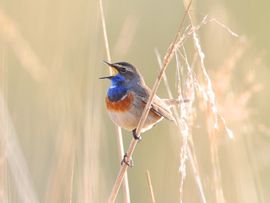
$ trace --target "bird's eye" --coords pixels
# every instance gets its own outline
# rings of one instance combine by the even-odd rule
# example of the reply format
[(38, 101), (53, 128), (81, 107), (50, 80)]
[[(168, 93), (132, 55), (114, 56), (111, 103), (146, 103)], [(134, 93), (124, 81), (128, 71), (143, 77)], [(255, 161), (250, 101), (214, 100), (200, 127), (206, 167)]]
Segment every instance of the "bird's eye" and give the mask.
[(120, 69), (119, 67), (119, 72), (122, 73), (126, 73), (127, 72), (126, 68), (121, 67)]

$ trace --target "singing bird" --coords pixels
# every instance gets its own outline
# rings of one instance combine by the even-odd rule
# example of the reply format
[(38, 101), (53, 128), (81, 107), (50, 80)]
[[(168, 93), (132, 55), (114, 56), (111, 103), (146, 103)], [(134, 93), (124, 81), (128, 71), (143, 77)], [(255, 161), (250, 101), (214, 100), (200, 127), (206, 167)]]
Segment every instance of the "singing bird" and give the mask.
[[(115, 74), (110, 76), (104, 77), (99, 78), (102, 79), (107, 79), (111, 80), (111, 85), (107, 91), (107, 95), (105, 99), (107, 111), (112, 121), (117, 125), (129, 131), (132, 131), (134, 139), (141, 139), (141, 136), (136, 135), (136, 130), (138, 123), (140, 119), (145, 106), (148, 101), (151, 92), (150, 88), (146, 85), (144, 80), (137, 68), (129, 63), (123, 62), (111, 63), (104, 61), (109, 67), (113, 68)], [(142, 128), (141, 132), (151, 129), (153, 126), (164, 118), (169, 120), (174, 121), (174, 118), (170, 109), (171, 106), (180, 103), (174, 99), (162, 99), (155, 95), (150, 109), (149, 114)]]

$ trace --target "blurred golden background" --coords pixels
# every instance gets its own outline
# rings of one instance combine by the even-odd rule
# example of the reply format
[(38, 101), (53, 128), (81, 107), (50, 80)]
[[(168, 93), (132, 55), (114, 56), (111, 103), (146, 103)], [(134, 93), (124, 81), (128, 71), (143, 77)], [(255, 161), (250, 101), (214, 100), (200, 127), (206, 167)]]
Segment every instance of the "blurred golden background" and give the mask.
[[(25, 1), (0, 0), (0, 202), (18, 203), (55, 202), (89, 202), (93, 203), (106, 202), (109, 196), (120, 166), (114, 127), (105, 111), (104, 99), (109, 82), (97, 80), (100, 76), (109, 75), (108, 69), (101, 61), (106, 58), (99, 4), (98, 0), (51, 0)], [(252, 203), (270, 202), (270, 164), (269, 93), (267, 87), (270, 83), (269, 77), (270, 29), (267, 24), (270, 19), (269, 1), (193, 1), (191, 12), (196, 16), (196, 25), (200, 23), (206, 15), (222, 23), (239, 35), (238, 39), (216, 22), (209, 22), (199, 28), (198, 33), (205, 56), (205, 63), (214, 87), (219, 111), (236, 137), (230, 140), (223, 132), (212, 140), (207, 131), (207, 123), (203, 110), (195, 112), (201, 106), (199, 98), (194, 109), (196, 117), (192, 126), (192, 135), (201, 179), (207, 202)], [(128, 61), (139, 68), (147, 83), (151, 88), (159, 70), (154, 49), (158, 49), (163, 56), (176, 33), (184, 12), (183, 1), (109, 1), (103, 1), (109, 42), (113, 61)], [(131, 202), (152, 202), (147, 183), (146, 170), (150, 171), (156, 202), (167, 203), (181, 202), (179, 192), (181, 177), (179, 172), (181, 143), (181, 137), (175, 133), (177, 128), (169, 121), (164, 121), (143, 135), (143, 141), (138, 144), (133, 159), (135, 167), (128, 169)], [(188, 160), (187, 164), (187, 174), (184, 184), (183, 202), (201, 202)], [(175, 86), (175, 62), (172, 63), (166, 72), (175, 97), (177, 93)], [(195, 53), (192, 42), (186, 41), (187, 57), (191, 63)], [(212, 165), (211, 142), (215, 142), (218, 167)], [(132, 137), (129, 132), (123, 131), (124, 144), (126, 149)], [(162, 97), (168, 97), (163, 83), (157, 93)], [(125, 202), (121, 189), (116, 202)], [(213, 177), (216, 171), (220, 178), (218, 184)], [(218, 192), (225, 199), (217, 199)], [(190, 23), (186, 20), (185, 28)]]

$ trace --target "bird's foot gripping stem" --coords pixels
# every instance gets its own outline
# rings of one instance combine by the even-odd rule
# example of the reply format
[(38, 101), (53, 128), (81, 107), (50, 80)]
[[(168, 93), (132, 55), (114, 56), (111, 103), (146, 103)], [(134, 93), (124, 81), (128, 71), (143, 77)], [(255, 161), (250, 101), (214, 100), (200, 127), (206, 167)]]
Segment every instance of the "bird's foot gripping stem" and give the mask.
[(130, 167), (131, 167), (135, 166), (133, 164), (133, 162), (131, 158), (129, 159), (127, 155), (127, 154), (126, 152), (121, 162), (121, 165), (125, 164)]
[(136, 130), (135, 128), (132, 132), (133, 136), (134, 139), (140, 141), (142, 140), (142, 137), (137, 135)]

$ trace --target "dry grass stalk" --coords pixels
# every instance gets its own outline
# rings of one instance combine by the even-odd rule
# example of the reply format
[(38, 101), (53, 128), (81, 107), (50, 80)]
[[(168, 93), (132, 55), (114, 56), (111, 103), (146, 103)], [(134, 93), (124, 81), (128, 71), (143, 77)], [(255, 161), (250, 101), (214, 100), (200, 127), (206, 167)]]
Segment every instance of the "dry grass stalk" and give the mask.
[[(184, 63), (185, 65), (186, 63), (187, 75), (185, 82), (183, 76), (181, 76), (182, 71), (183, 73), (183, 67), (181, 72), (178, 64), (177, 68), (178, 76), (178, 80), (182, 79), (182, 81), (178, 81), (178, 95), (190, 99), (189, 105), (181, 105), (181, 116), (184, 122), (187, 122), (187, 124), (189, 127), (189, 135), (188, 144), (187, 148), (186, 152), (189, 159), (195, 182), (196, 183), (199, 194), (200, 200), (202, 203), (206, 203), (207, 202), (202, 183), (201, 178), (199, 171), (198, 161), (197, 160), (194, 148), (192, 137), (192, 126), (189, 126), (190, 125), (188, 121), (192, 119), (193, 115), (192, 114), (192, 107), (195, 100), (195, 84), (196, 84), (194, 76), (193, 77), (193, 72), (194, 66), (197, 60), (197, 55), (195, 54), (191, 65), (189, 64), (186, 52), (184, 46), (182, 46), (183, 54), (178, 50), (178, 54), (183, 57)], [(181, 184), (180, 187), (180, 200), (182, 200), (181, 197)], [(178, 55), (176, 55), (176, 61), (179, 61)], [(185, 147), (184, 144), (186, 144), (187, 146), (187, 143), (183, 143), (183, 147)], [(181, 170), (181, 166), (180, 164), (180, 168)], [(183, 84), (181, 83), (186, 82)], [(182, 86), (185, 85), (184, 87)]]
[[(183, 195), (184, 181), (186, 177), (187, 172), (186, 171), (186, 162), (188, 158), (188, 150), (189, 146), (188, 142), (190, 131), (189, 126), (187, 121), (188, 121), (191, 114), (191, 107), (190, 109), (192, 103), (185, 104), (187, 103), (184, 103), (186, 102), (180, 103), (180, 115), (178, 119), (178, 127), (182, 137), (182, 143), (180, 157), (180, 163), (179, 172), (180, 172), (182, 176), (181, 178), (179, 191), (180, 193), (180, 202), (183, 202)], [(180, 61), (177, 54), (177, 50), (175, 54), (176, 60), (176, 64), (178, 76), (178, 97), (180, 100), (184, 100), (182, 85), (181, 86), (182, 82), (179, 78), (183, 78), (180, 69)], [(192, 154), (189, 159), (193, 159)], [(190, 91), (193, 91), (192, 87), (191, 89), (190, 87)]]
[[(6, 67), (3, 61), (5, 60), (5, 54), (1, 54), (2, 57), (1, 62), (1, 74), (1, 88), (4, 92), (0, 91), (0, 135), (1, 155), (3, 155), (2, 160), (0, 160), (0, 167), (5, 167), (4, 163), (8, 164), (10, 170), (21, 202), (29, 203), (27, 202), (35, 203), (39, 202), (37, 195), (34, 189), (27, 164), (22, 151), (18, 142), (16, 132), (7, 107), (5, 100), (4, 93), (7, 92), (7, 79), (5, 71)], [(17, 29), (14, 22), (0, 9), (0, 23), (1, 27), (0, 32), (5, 40), (9, 43), (16, 53), (24, 66), (37, 81), (41, 80), (43, 73), (47, 71), (41, 64), (39, 60), (31, 49), (26, 40), (22, 37), (20, 33)], [(5, 188), (4, 184), (8, 184), (4, 182), (3, 187), (3, 191), (0, 191), (0, 198), (1, 202), (8, 202), (9, 198), (7, 188)], [(27, 59), (26, 54), (33, 54), (33, 57), (31, 59)], [(7, 175), (6, 170), (1, 170), (3, 177)]]
[(128, 16), (127, 16), (125, 20), (119, 33), (119, 35), (114, 46), (113, 53), (120, 58), (121, 58), (127, 53), (131, 46), (134, 42), (134, 38), (137, 30), (139, 20), (134, 16), (131, 14)]
[[(194, 26), (193, 21), (191, 27), (187, 27), (184, 34), (179, 42), (179, 47), (190, 36), (194, 37), (193, 38), (196, 50), (195, 56), (200, 55), (201, 68), (203, 71), (204, 78), (208, 85), (208, 91), (204, 90), (201, 86), (198, 81), (193, 81), (192, 74), (188, 77), (192, 77), (189, 80), (191, 80), (185, 89), (192, 90), (188, 97), (193, 103), (195, 93), (194, 92), (194, 85), (201, 90), (201, 92), (208, 103), (211, 102), (212, 109), (210, 114), (216, 116), (216, 124), (211, 123), (211, 126), (218, 126), (217, 121), (221, 122), (221, 127), (226, 131), (228, 136), (232, 139), (233, 135), (229, 128), (226, 125), (224, 118), (218, 114), (216, 104), (214, 93), (211, 81), (204, 65), (204, 55), (200, 46), (198, 37), (196, 33), (202, 26), (208, 23), (213, 22), (215, 23), (224, 29), (230, 34), (235, 37), (238, 37), (238, 35), (232, 31), (226, 26), (215, 19), (209, 19), (208, 16), (205, 16), (199, 25)], [(190, 147), (187, 148), (187, 142), (184, 141), (187, 140), (184, 135), (186, 134), (184, 129), (185, 123), (182, 123), (182, 128), (179, 128), (183, 137), (184, 142), (182, 145), (180, 170), (182, 177), (180, 184), (180, 201), (182, 201), (183, 191), (183, 181), (186, 175), (185, 162), (187, 156), (191, 158), (192, 169), (193, 169), (195, 179), (201, 195), (201, 201), (206, 203), (205, 194), (204, 196), (202, 185), (198, 171), (197, 163), (195, 154), (192, 154)], [(215, 185), (221, 186), (220, 177), (220, 171), (218, 158), (217, 153), (217, 147), (212, 143), (217, 143), (212, 141), (211, 152), (213, 168), (215, 169), (214, 174), (214, 181)], [(221, 187), (216, 188), (216, 193), (217, 199), (224, 199), (223, 191)], [(189, 116), (188, 110), (182, 105), (185, 108), (181, 108), (181, 115), (184, 119), (182, 121), (185, 121)], [(164, 75), (164, 80), (167, 91), (170, 98), (172, 98), (172, 94), (168, 85), (166, 77)], [(183, 50), (184, 54), (182, 56), (186, 64), (189, 73), (193, 72), (189, 66), (185, 52)], [(176, 54), (176, 59), (178, 70), (179, 68), (179, 61)], [(210, 137), (213, 137), (213, 131), (209, 132)], [(179, 98), (182, 99), (181, 92), (179, 90)], [(189, 10), (189, 16), (191, 20), (191, 15)], [(190, 142), (190, 146), (193, 147), (192, 142)], [(178, 118), (177, 121), (181, 121), (182, 120)], [(214, 129), (211, 127), (212, 131), (217, 129)], [(175, 114), (177, 117), (177, 110)], [(179, 78), (180, 76), (179, 72), (178, 74)], [(182, 115), (186, 113), (188, 115)], [(192, 128), (186, 128), (189, 130)], [(207, 120), (210, 121), (210, 118)], [(209, 96), (209, 92), (211, 93)]]
[[(107, 58), (108, 61), (111, 62), (111, 57), (109, 45), (107, 32), (106, 25), (105, 17), (104, 13), (103, 4), (102, 0), (99, 1), (100, 11), (102, 23), (103, 34), (105, 47)], [(124, 150), (123, 141), (122, 132), (121, 128), (115, 125), (115, 129), (117, 136), (117, 142), (118, 150), (119, 160), (123, 160), (122, 159), (124, 155)], [(124, 176), (124, 180), (123, 187), (124, 197), (125, 203), (130, 203), (130, 195), (128, 179), (128, 175), (126, 173)], [(110, 67), (110, 73), (112, 76), (112, 70)]]
[(6, 156), (5, 154), (6, 148), (5, 144), (1, 138), (0, 141), (0, 202), (7, 202), (6, 198), (5, 195), (6, 197), (5, 181), (6, 165)]
[(146, 173), (148, 186), (150, 191), (152, 203), (155, 203), (156, 202), (154, 194), (153, 187), (150, 174), (149, 170), (147, 170)]
[[(192, 107), (192, 103), (194, 99), (194, 91), (192, 73), (191, 69), (187, 60), (187, 56), (185, 54), (184, 58), (188, 71), (188, 76), (186, 77), (190, 79), (186, 81), (186, 87), (185, 89), (189, 92), (187, 96), (183, 96), (182, 90), (183, 90), (181, 83), (182, 83), (181, 77), (180, 64), (180, 60), (177, 53), (175, 53), (178, 79), (178, 89), (179, 101), (184, 100), (184, 98), (189, 98), (190, 102), (186, 103), (184, 102), (180, 104), (180, 116), (179, 111), (175, 106), (173, 109), (174, 116), (175, 116), (179, 132), (182, 137), (183, 142), (182, 142), (180, 158), (180, 164), (179, 171), (182, 176), (181, 178), (179, 191), (180, 193), (180, 202), (183, 202), (183, 193), (184, 181), (187, 173), (186, 170), (186, 163), (187, 159), (190, 161), (191, 167), (193, 173), (194, 179), (198, 189), (201, 202), (206, 203), (206, 199), (203, 188), (196, 159), (196, 155), (192, 153), (191, 148), (194, 148), (192, 143), (189, 134), (191, 134), (191, 129), (187, 121), (191, 116), (192, 118), (192, 113), (191, 109)], [(169, 98), (173, 99), (172, 91), (171, 91), (166, 74), (165, 73), (163, 79)], [(157, 58), (160, 68), (162, 68), (162, 64), (160, 55), (156, 49)]]
[[(223, 64), (218, 69), (214, 76), (215, 80), (213, 82), (217, 97), (217, 102), (224, 117), (229, 118), (232, 125), (246, 125), (251, 126), (255, 125), (249, 120), (253, 117), (252, 109), (249, 105), (250, 100), (262, 87), (260, 82), (255, 81), (256, 72), (254, 71), (254, 67), (257, 69), (262, 66), (260, 56), (252, 56), (244, 60), (249, 66), (243, 65), (245, 68), (242, 74), (241, 85), (246, 87), (242, 89), (233, 91), (233, 96), (228, 96), (228, 92), (232, 92), (231, 87), (236, 75), (232, 73), (240, 68), (238, 62), (242, 60), (248, 52), (251, 44), (243, 37), (241, 37), (232, 48), (233, 52), (225, 59)], [(230, 189), (235, 191), (236, 194), (242, 194), (242, 191), (249, 190), (248, 201), (246, 195), (239, 195), (239, 201), (265, 202), (265, 197), (263, 194), (263, 189), (260, 180), (258, 169), (258, 164), (253, 161), (257, 159), (254, 155), (256, 153), (250, 151), (254, 146), (254, 140), (249, 138), (248, 136), (258, 132), (251, 128), (247, 131), (242, 132), (242, 128), (236, 131), (239, 144), (237, 146), (235, 151), (234, 146), (230, 146), (228, 156), (231, 156), (234, 170), (234, 177), (232, 177), (238, 184), (234, 185), (234, 187)], [(221, 143), (217, 137), (217, 145)], [(244, 177), (240, 177), (242, 173), (246, 173)], [(247, 67), (249, 69), (251, 66), (251, 71), (247, 71)], [(239, 142), (242, 138), (244, 143)]]
[(56, 144), (57, 148), (57, 153), (54, 157), (54, 162), (48, 179), (48, 183), (45, 198), (45, 202), (55, 203), (60, 202), (68, 202), (72, 199), (73, 189), (72, 185), (73, 185), (74, 168), (75, 160), (75, 149), (74, 142), (75, 144), (75, 139), (74, 135), (76, 134), (71, 123), (69, 119), (64, 119), (59, 126), (59, 132), (57, 136)]
[[(179, 125), (179, 129), (183, 138), (183, 141), (181, 149), (181, 159), (179, 170), (182, 174), (182, 178), (180, 184), (180, 202), (183, 202), (183, 190), (184, 180), (186, 176), (186, 163), (185, 165), (187, 159), (190, 161), (191, 167), (196, 185), (199, 193), (200, 201), (203, 203), (207, 203), (206, 198), (199, 173), (199, 170), (195, 153), (192, 153), (192, 151), (195, 152), (192, 139), (192, 127), (190, 121), (193, 117), (193, 112), (192, 108), (195, 97), (195, 90), (194, 85), (195, 81), (194, 81), (192, 69), (194, 69), (190, 65), (185, 51), (184, 46), (182, 46), (183, 52), (183, 60), (187, 70), (187, 75), (185, 79), (181, 70), (180, 64), (180, 60), (177, 53), (176, 56), (176, 60), (178, 80), (178, 93), (180, 100), (184, 100), (184, 98), (188, 98), (191, 100), (187, 103), (184, 102), (180, 104), (180, 116), (181, 126)], [(194, 62), (196, 61), (196, 57), (194, 57)], [(183, 71), (183, 66), (182, 69)]]
[[(178, 41), (181, 35), (181, 30), (185, 19), (189, 9), (192, 1), (191, 0), (182, 19), (178, 28), (178, 30), (175, 37), (166, 54), (163, 60), (163, 65), (161, 70), (154, 84), (150, 95), (141, 117), (137, 127), (136, 130), (137, 135), (140, 136), (141, 130), (147, 117), (150, 110), (151, 103), (152, 103), (154, 96), (156, 93), (158, 88), (166, 69), (167, 68), (170, 61), (173, 56), (174, 52), (177, 47)], [(127, 170), (128, 166), (124, 163), (121, 167), (117, 177), (110, 196), (109, 201), (110, 203), (114, 203), (115, 201), (124, 176)], [(132, 139), (132, 140), (127, 151), (127, 160), (128, 162), (131, 158), (135, 149), (138, 140)]]
[(27, 40), (25, 40), (13, 21), (7, 16), (1, 8), (0, 9), (0, 33), (5, 40), (13, 49), (18, 58), (23, 66), (31, 75), (34, 79), (38, 81), (42, 81), (48, 76), (48, 72), (47, 68), (43, 65), (39, 58), (32, 49), (29, 44)]
[[(6, 148), (6, 144), (3, 139), (0, 139), (0, 202), (8, 202), (7, 197), (7, 193), (5, 177), (7, 170)], [(6, 57), (3, 47), (1, 47), (0, 51), (1, 55), (0, 62), (0, 87), (3, 91), (4, 97), (5, 95), (7, 86), (6, 84), (7, 80), (5, 77), (7, 72), (6, 63), (5, 65), (6, 59), (5, 61)], [(0, 106), (0, 110), (4, 108), (4, 106)]]
[[(210, 142), (211, 162), (212, 160), (213, 173), (214, 185), (216, 198), (216, 202), (225, 202), (221, 181), (220, 168), (216, 138), (217, 136), (217, 131), (220, 127), (220, 123), (227, 133), (230, 138), (233, 138), (233, 134), (231, 130), (227, 126), (223, 117), (219, 115), (216, 102), (215, 94), (213, 88), (212, 83), (206, 69), (204, 59), (205, 59), (205, 55), (201, 47), (199, 38), (195, 30), (194, 16), (189, 11), (188, 13), (191, 24), (191, 30), (193, 30), (192, 35), (195, 49), (199, 57), (200, 62), (200, 66), (202, 73), (204, 81), (206, 84), (206, 89), (202, 88), (204, 96), (205, 101), (207, 105), (207, 119), (206, 117), (207, 122), (207, 126)], [(236, 36), (238, 35), (233, 35)]]
[[(212, 84), (211, 80), (207, 72), (204, 60), (205, 59), (205, 55), (201, 47), (199, 38), (196, 31), (196, 27), (193, 18), (194, 18), (190, 11), (189, 13), (188, 13), (191, 24), (192, 36), (194, 44), (195, 49), (199, 57), (200, 61), (200, 67), (203, 74), (203, 78), (206, 83), (206, 88), (207, 89), (203, 90), (206, 97), (206, 102), (207, 102), (214, 117), (214, 128), (218, 130), (220, 123), (225, 130), (229, 138), (233, 138), (233, 134), (231, 130), (227, 127), (225, 120), (219, 113), (217, 107), (215, 95)], [(224, 25), (220, 23), (216, 20), (212, 18), (212, 21), (217, 23), (223, 28), (224, 28), (235, 37), (239, 36), (233, 32), (228, 28)], [(219, 124), (219, 120), (221, 121)]]
[(29, 170), (27, 166), (27, 163), (22, 152), (19, 144), (17, 138), (16, 132), (6, 105), (2, 92), (0, 90), (0, 142), (5, 145), (5, 157), (9, 166), (12, 175), (14, 179), (15, 185), (22, 203), (38, 203), (39, 201), (33, 186)]

